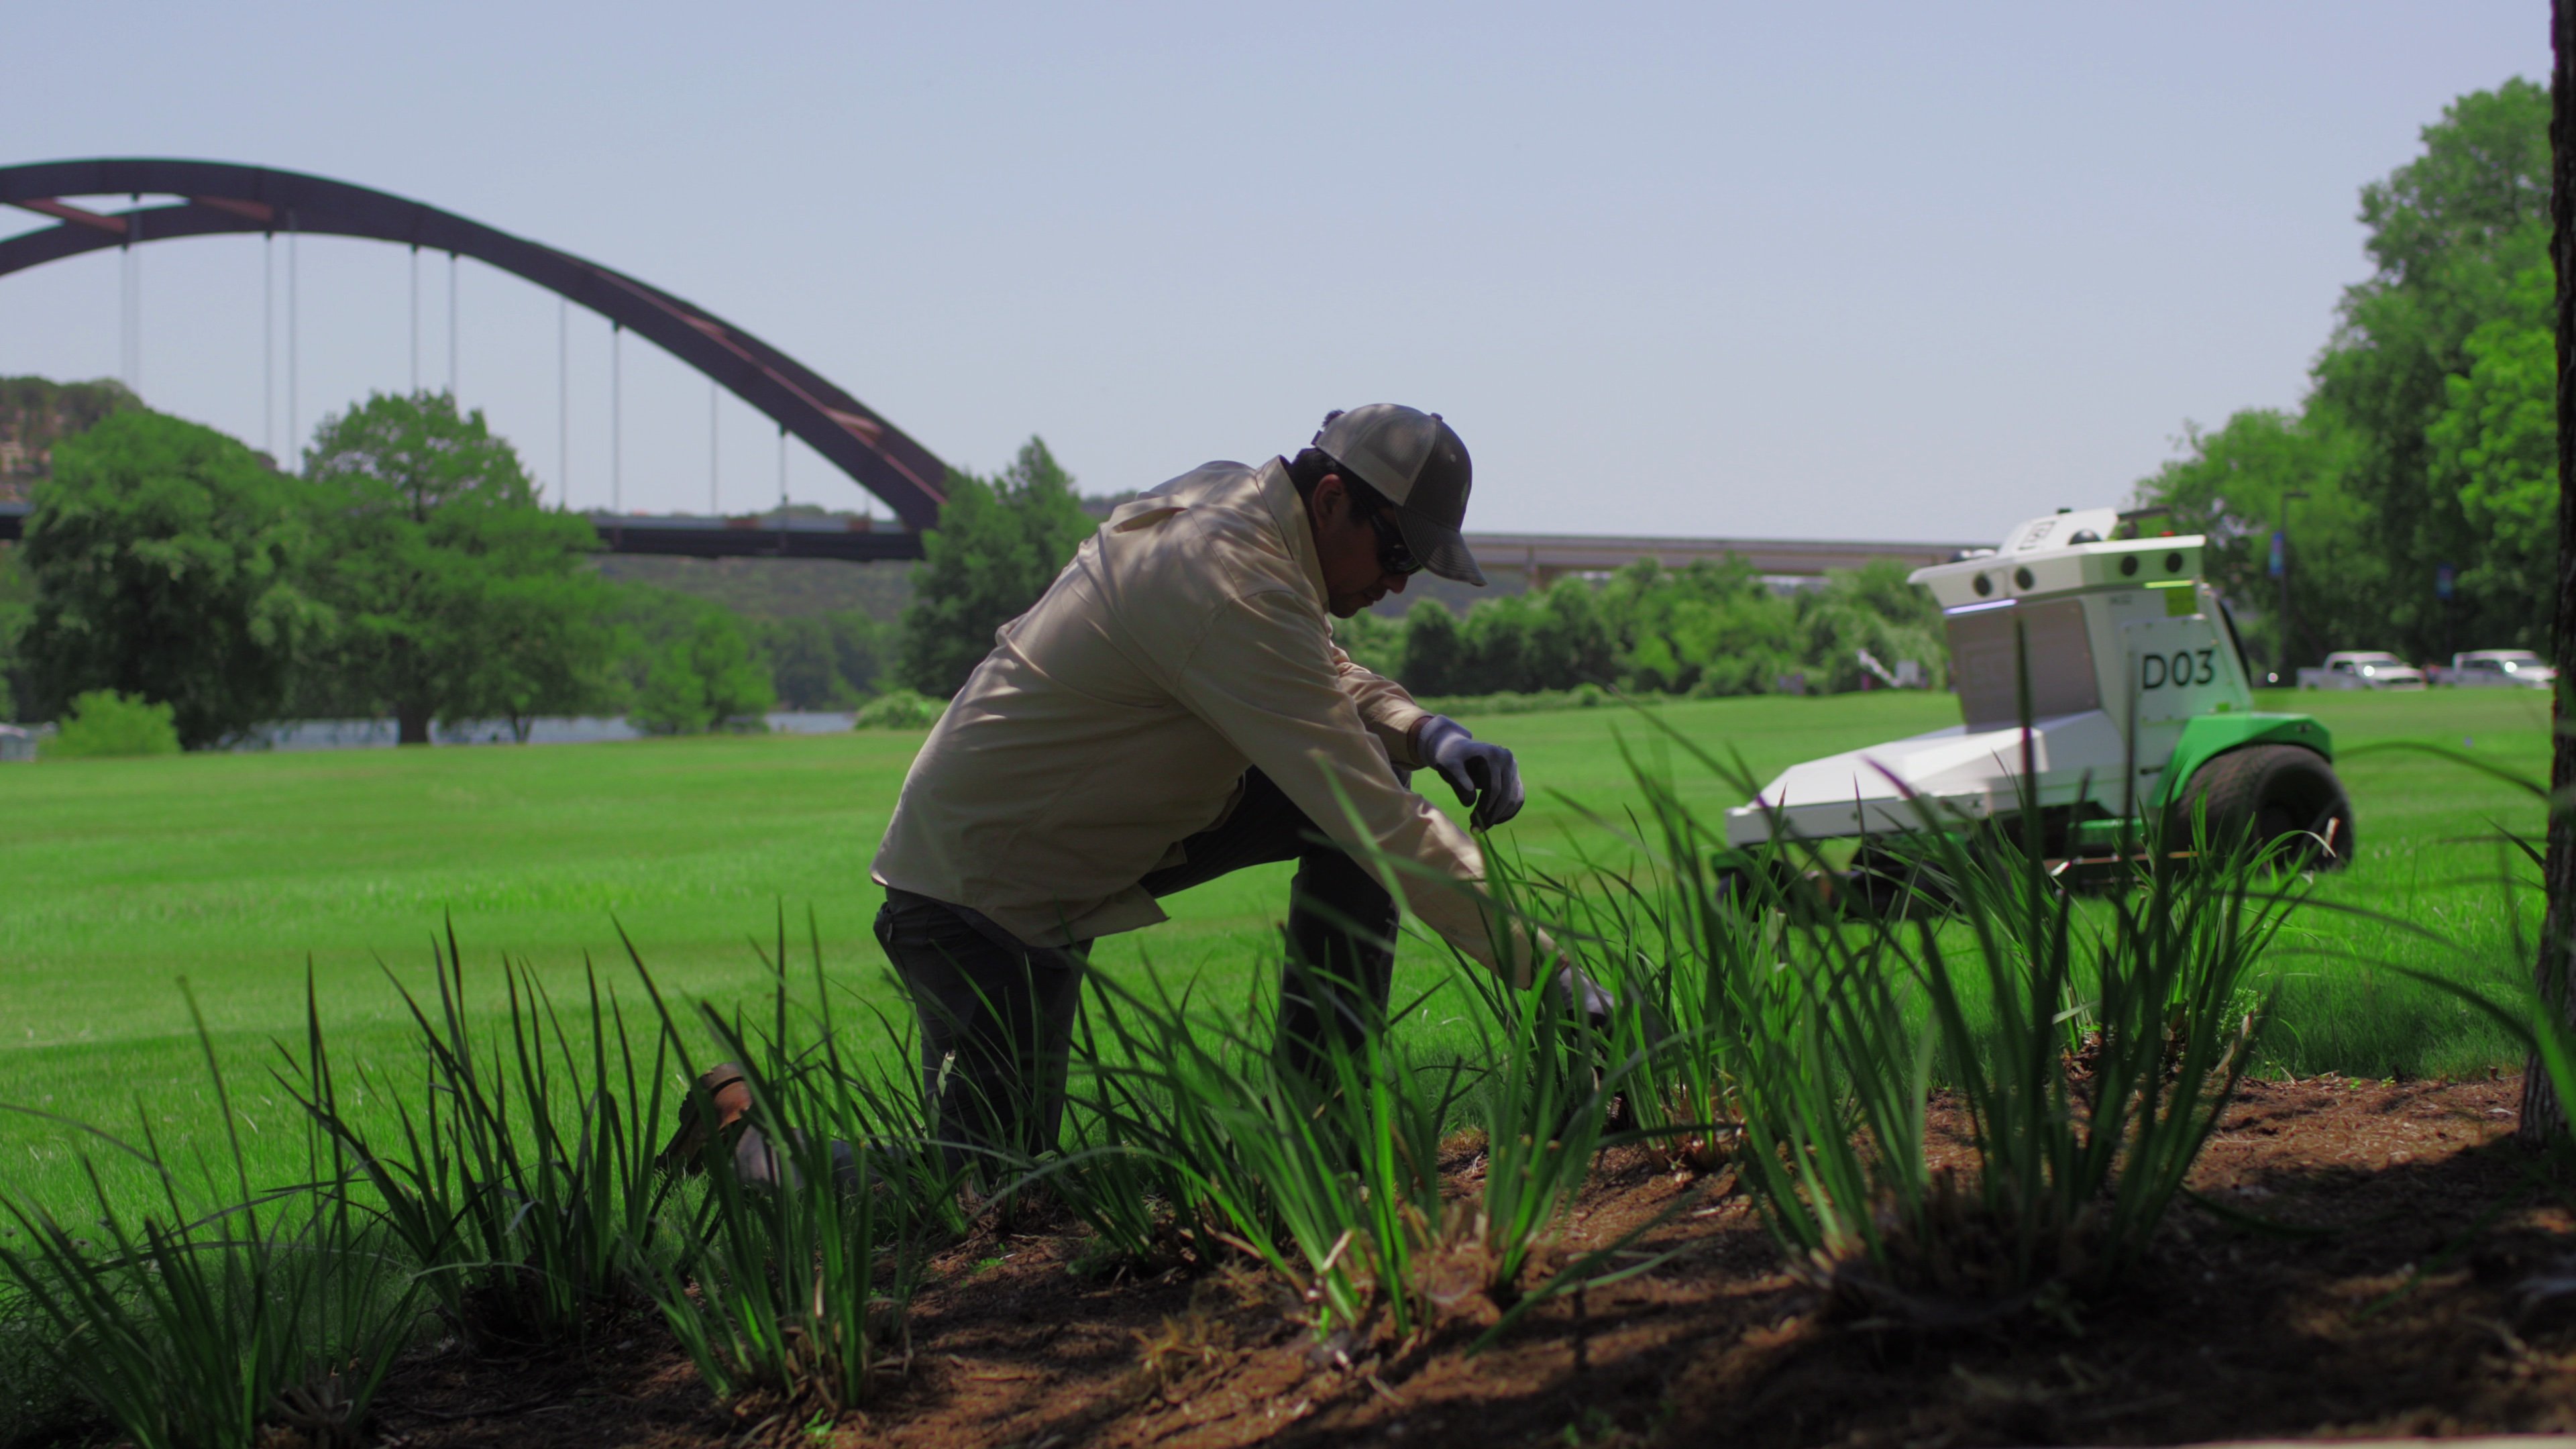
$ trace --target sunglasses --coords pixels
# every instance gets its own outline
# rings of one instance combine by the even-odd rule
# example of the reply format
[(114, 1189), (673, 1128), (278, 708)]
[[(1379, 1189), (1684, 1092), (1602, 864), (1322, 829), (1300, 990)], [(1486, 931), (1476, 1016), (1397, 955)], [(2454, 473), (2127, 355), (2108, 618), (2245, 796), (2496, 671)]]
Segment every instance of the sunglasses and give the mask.
[(1422, 570), (1426, 564), (1413, 554), (1390, 511), (1372, 509), (1365, 515), (1376, 533), (1379, 545), (1379, 560), (1384, 573), (1398, 577), (1410, 576)]

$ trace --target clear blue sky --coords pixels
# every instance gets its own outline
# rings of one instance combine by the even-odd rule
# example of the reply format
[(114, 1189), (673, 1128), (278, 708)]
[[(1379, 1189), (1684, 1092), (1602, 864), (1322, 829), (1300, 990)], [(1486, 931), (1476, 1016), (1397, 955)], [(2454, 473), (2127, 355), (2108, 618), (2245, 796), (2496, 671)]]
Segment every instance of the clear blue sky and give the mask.
[[(2448, 99), (2549, 68), (2542, 0), (2094, 5), (495, 5), (82, 4), (0, 9), (0, 163), (119, 154), (214, 158), (305, 170), (409, 196), (628, 271), (724, 315), (826, 373), (956, 465), (991, 470), (1037, 432), (1091, 491), (1147, 486), (1210, 457), (1257, 458), (1302, 444), (1326, 408), (1386, 398), (1444, 411), (1470, 443), (1479, 476), (1471, 528), (1978, 540), (2052, 507), (2114, 503), (2170, 452), (2186, 421), (2298, 401), (2341, 288), (2364, 275), (2357, 188), (2405, 161)], [(609, 496), (608, 330), (575, 314), (568, 480), (558, 477), (556, 300), (468, 261), (461, 278), (461, 390), (578, 506)], [(150, 402), (259, 442), (287, 421), (261, 417), (261, 242), (227, 237), (142, 248), (142, 389)], [(407, 252), (319, 238), (302, 245), (300, 421), (410, 379)], [(106, 253), (0, 278), (0, 373), (115, 374), (120, 263)], [(623, 498), (630, 508), (704, 509), (709, 491), (708, 385), (632, 338), (624, 360)], [(729, 397), (717, 417), (723, 506), (745, 511), (776, 495), (775, 432)], [(422, 263), (423, 381), (447, 378), (445, 259)], [(801, 446), (790, 463), (796, 497), (848, 506), (858, 491)]]

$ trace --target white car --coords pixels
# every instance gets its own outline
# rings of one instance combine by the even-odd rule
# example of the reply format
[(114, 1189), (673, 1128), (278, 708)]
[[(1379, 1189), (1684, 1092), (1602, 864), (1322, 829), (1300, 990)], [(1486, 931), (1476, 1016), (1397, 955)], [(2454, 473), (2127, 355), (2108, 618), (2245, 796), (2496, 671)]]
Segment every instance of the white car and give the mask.
[(2303, 668), (2297, 671), (2297, 686), (2302, 689), (2357, 690), (2422, 690), (2428, 685), (2424, 672), (2386, 651), (2344, 651), (2328, 654), (2323, 668)]
[(2444, 682), (2459, 687), (2551, 688), (2557, 680), (2557, 670), (2532, 651), (2517, 649), (2474, 650), (2455, 655)]

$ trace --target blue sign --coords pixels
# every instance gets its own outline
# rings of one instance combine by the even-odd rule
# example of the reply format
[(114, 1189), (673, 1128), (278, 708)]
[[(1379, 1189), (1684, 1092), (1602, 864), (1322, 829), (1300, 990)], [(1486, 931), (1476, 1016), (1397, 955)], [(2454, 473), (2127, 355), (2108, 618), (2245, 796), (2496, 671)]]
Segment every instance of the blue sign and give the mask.
[(2270, 577), (2279, 578), (2285, 576), (2287, 571), (2286, 556), (2286, 537), (2284, 532), (2277, 530), (2270, 535), (2269, 571)]

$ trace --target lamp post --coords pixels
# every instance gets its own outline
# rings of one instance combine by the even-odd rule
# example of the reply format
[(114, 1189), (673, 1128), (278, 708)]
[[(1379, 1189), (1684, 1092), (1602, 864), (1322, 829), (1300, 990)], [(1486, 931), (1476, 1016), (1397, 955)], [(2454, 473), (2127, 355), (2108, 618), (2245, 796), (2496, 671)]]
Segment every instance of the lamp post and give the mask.
[(2302, 490), (2284, 490), (2280, 505), (2280, 523), (2273, 540), (2271, 571), (2279, 581), (2279, 625), (2280, 633), (2278, 674), (2280, 683), (2287, 685), (2295, 682), (2295, 669), (2293, 657), (2289, 548), (2289, 514), (2291, 501), (2307, 499), (2310, 495)]

